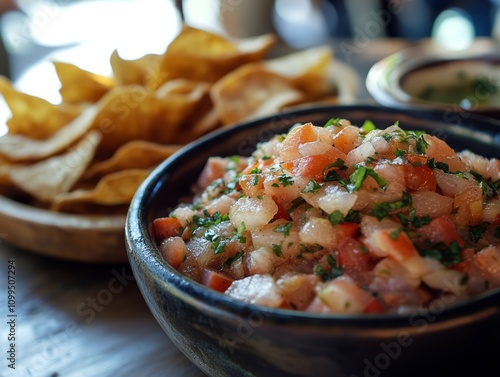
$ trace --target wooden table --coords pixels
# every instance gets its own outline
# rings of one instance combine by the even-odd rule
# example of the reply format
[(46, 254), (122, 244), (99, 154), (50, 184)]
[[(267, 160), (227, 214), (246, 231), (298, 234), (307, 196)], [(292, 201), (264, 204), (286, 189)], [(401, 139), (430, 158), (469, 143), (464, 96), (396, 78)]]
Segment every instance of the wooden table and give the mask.
[[(129, 265), (88, 265), (56, 260), (30, 253), (7, 245), (0, 239), (0, 274), (3, 278), (0, 287), (0, 376), (67, 377), (121, 376), (142, 377), (166, 376), (171, 377), (199, 377), (204, 376), (170, 341), (149, 311), (132, 276)], [(408, 46), (407, 42), (398, 40), (386, 41), (371, 40), (362, 44), (355, 41), (333, 41), (337, 58), (355, 67), (360, 75), (360, 99), (365, 101), (369, 98), (364, 87), (364, 80), (371, 65), (388, 54)], [(8, 317), (7, 270), (15, 262), (15, 300), (14, 317)], [(15, 325), (15, 371), (8, 367), (9, 344), (8, 336), (12, 335), (9, 320)]]

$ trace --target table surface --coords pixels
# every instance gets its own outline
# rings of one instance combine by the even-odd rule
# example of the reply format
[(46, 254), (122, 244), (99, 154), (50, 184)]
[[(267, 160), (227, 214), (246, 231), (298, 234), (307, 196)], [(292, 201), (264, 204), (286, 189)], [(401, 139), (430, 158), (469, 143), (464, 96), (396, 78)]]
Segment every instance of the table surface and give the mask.
[[(150, 312), (138, 289), (128, 265), (100, 265), (82, 264), (52, 259), (15, 248), (3, 242), (0, 236), (0, 275), (4, 276), (0, 289), (0, 355), (0, 376), (71, 377), (110, 376), (121, 375), (139, 377), (167, 376), (172, 377), (200, 377), (204, 375), (178, 350), (164, 333)], [(388, 54), (409, 46), (409, 42), (398, 40), (365, 40), (362, 44), (355, 41), (332, 41), (335, 51), (335, 57), (355, 68), (360, 76), (359, 100), (370, 101), (363, 83), (371, 65)], [(5, 276), (10, 265), (15, 265), (15, 317), (8, 317), (8, 295)], [(9, 320), (14, 320), (15, 326), (15, 370), (9, 369), (5, 355), (9, 353)]]

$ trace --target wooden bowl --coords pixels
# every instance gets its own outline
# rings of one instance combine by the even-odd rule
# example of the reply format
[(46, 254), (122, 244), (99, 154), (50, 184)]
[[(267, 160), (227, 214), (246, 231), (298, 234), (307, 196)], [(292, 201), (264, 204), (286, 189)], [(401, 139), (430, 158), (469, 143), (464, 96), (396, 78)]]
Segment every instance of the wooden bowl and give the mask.
[(127, 257), (124, 239), (124, 231), (125, 215), (78, 215), (59, 213), (31, 206), (0, 196), (0, 240), (23, 249), (36, 253), (67, 260), (82, 262), (104, 263), (127, 262)]

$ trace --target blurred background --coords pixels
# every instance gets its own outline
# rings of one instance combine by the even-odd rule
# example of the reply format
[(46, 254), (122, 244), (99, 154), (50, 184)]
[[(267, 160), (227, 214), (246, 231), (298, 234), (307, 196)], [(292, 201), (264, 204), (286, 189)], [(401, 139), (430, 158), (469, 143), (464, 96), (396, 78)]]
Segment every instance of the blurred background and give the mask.
[(360, 44), (375, 38), (402, 38), (410, 40), (433, 38), (453, 48), (463, 48), (476, 37), (500, 37), (498, 12), (499, 0), (464, 0), (460, 1), (432, 0), (200, 0), (0, 0), (0, 30), (1, 36), (0, 73), (7, 76), (28, 93), (41, 96), (54, 101), (58, 101), (57, 85), (50, 60), (61, 60), (74, 63), (85, 69), (106, 74), (109, 70), (108, 57), (115, 48), (123, 58), (135, 58), (148, 53), (161, 53), (178, 32), (183, 21), (193, 26), (220, 32), (235, 37), (246, 37), (267, 32), (275, 32), (288, 47), (300, 49), (324, 43), (331, 38), (352, 38)]

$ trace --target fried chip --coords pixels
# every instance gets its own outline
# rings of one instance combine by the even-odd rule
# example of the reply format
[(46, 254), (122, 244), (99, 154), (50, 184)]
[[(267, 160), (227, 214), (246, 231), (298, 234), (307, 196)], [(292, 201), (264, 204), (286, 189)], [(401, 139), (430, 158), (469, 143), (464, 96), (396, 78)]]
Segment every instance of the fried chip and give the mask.
[(64, 103), (76, 104), (79, 103), (93, 103), (97, 101), (115, 85), (113, 78), (101, 75), (84, 70), (73, 64), (62, 62), (53, 62), (56, 72), (61, 83), (60, 93)]
[(51, 209), (56, 211), (67, 212), (78, 212), (78, 208), (82, 208), (82, 204), (112, 206), (116, 206), (129, 203), (138, 187), (151, 171), (151, 169), (129, 169), (107, 175), (100, 179), (96, 186), (92, 189), (88, 190), (76, 190), (58, 195), (53, 202)]
[(289, 54), (279, 58), (268, 60), (263, 63), (267, 69), (281, 76), (288, 78), (293, 86), (297, 89), (305, 93), (309, 100), (314, 100), (332, 93), (334, 89), (327, 78), (328, 71), (327, 70), (333, 59), (333, 51), (328, 47), (316, 47)]
[(211, 97), (222, 120), (225, 125), (232, 124), (239, 121), (275, 113), (285, 106), (298, 103), (304, 99), (303, 94), (292, 86), (287, 79), (266, 69), (262, 64), (255, 63), (246, 65), (230, 73), (214, 84), (211, 90)]
[(110, 159), (98, 162), (91, 165), (85, 173), (82, 179), (92, 179), (96, 177), (101, 177), (108, 174), (117, 172), (121, 170), (134, 169), (142, 169), (151, 168), (157, 165), (171, 155), (181, 147), (180, 145), (162, 145), (157, 143), (144, 141), (131, 141), (121, 146), (113, 155)]
[(9, 174), (10, 178), (15, 185), (38, 200), (45, 202), (50, 202), (59, 194), (69, 191), (80, 178), (94, 156), (96, 149), (102, 135), (97, 131), (91, 131), (84, 136), (77, 144), (64, 153), (33, 164), (22, 166), (18, 166), (9, 170)]
[(110, 58), (110, 62), (112, 69), (116, 85), (129, 85), (134, 84), (145, 85), (149, 82), (154, 79), (155, 74), (160, 57), (160, 55), (154, 54), (147, 54), (137, 59), (129, 60), (122, 59), (119, 55), (117, 50), (114, 50)]
[(140, 85), (130, 85), (112, 88), (96, 105), (97, 112), (91, 128), (101, 131), (103, 137), (97, 152), (100, 158), (108, 158), (122, 145), (133, 140), (154, 140), (154, 129), (160, 114), (160, 101), (156, 100), (153, 92), (146, 89)]
[(16, 90), (7, 78), (0, 76), (0, 90), (12, 114), (7, 123), (9, 134), (18, 134), (28, 136), (33, 139), (42, 140), (46, 139), (63, 127), (69, 122), (79, 115), (82, 107), (65, 104), (55, 105), (41, 98), (24, 93)]
[(233, 70), (246, 63), (260, 61), (276, 41), (276, 36), (269, 34), (256, 37), (234, 40), (229, 39), (217, 34), (187, 26), (184, 26), (179, 35), (173, 40), (160, 60), (159, 67), (155, 81), (160, 84), (172, 79), (181, 77), (194, 80), (214, 82)]
[(88, 131), (92, 125), (97, 111), (96, 107), (90, 107), (82, 112), (80, 115), (71, 121), (64, 127), (60, 129), (49, 138), (45, 140), (39, 140), (30, 138), (23, 135), (15, 135), (8, 134), (0, 137), (0, 155), (11, 161), (37, 161), (54, 155), (62, 151), (71, 145)]

